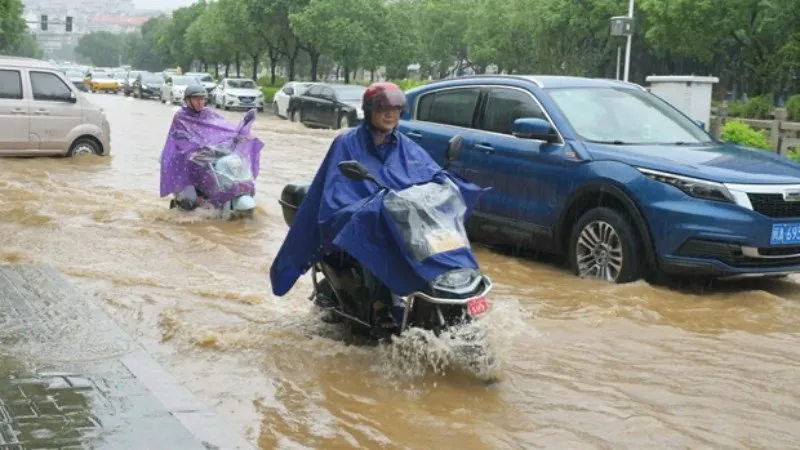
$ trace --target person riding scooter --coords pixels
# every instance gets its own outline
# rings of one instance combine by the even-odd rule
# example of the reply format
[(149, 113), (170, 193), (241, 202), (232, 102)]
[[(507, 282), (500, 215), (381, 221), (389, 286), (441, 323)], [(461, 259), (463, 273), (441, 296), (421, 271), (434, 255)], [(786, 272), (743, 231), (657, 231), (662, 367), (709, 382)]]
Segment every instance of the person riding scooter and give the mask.
[[(176, 112), (176, 116), (182, 112), (186, 112), (197, 117), (202, 117), (206, 109), (207, 92), (203, 86), (199, 85), (189, 85), (184, 92), (184, 104), (181, 111)], [(172, 199), (170, 203), (170, 209), (177, 207), (190, 211), (202, 205), (206, 198), (205, 194), (194, 186), (189, 185), (182, 191), (175, 195), (175, 199)], [(175, 130), (172, 135), (177, 138), (183, 138), (181, 130)], [(216, 114), (214, 111), (208, 110), (210, 112)]]
[[(400, 191), (415, 184), (429, 181), (443, 170), (423, 148), (397, 130), (401, 113), (406, 105), (406, 95), (395, 83), (380, 82), (371, 84), (363, 95), (362, 106), (364, 113), (364, 122), (335, 138), (296, 214), (285, 239), (271, 267), (270, 273), (273, 293), (281, 297), (291, 289), (299, 277), (325, 256), (340, 251), (334, 243), (339, 233), (352, 215), (379, 189), (374, 184), (353, 181), (340, 173), (337, 164), (343, 161), (357, 161), (366, 167), (379, 184), (389, 189)], [(384, 288), (373, 272), (365, 267), (361, 275), (370, 294), (376, 316), (381, 317), (379, 326), (388, 328), (397, 324), (399, 318), (393, 317), (399, 310), (400, 297)], [(335, 305), (335, 299), (318, 295), (316, 301), (319, 306), (330, 307)], [(462, 186), (471, 186), (477, 192), (480, 188), (460, 179)], [(388, 314), (391, 303), (393, 315)]]

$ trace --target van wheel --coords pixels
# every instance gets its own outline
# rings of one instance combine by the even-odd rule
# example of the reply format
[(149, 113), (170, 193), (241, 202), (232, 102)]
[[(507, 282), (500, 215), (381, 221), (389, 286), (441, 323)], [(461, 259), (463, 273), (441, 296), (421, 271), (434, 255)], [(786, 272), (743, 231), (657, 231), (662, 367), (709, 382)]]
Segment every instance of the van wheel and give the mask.
[(614, 283), (625, 283), (637, 280), (641, 277), (642, 271), (638, 239), (637, 235), (627, 218), (615, 210), (605, 207), (598, 207), (588, 211), (581, 216), (572, 231), (569, 248), (569, 258), (572, 269), (575, 274), (581, 277), (595, 278)]
[(86, 138), (82, 138), (75, 141), (69, 151), (67, 156), (76, 157), (90, 155), (101, 155), (102, 151), (99, 145), (94, 141), (90, 139)]

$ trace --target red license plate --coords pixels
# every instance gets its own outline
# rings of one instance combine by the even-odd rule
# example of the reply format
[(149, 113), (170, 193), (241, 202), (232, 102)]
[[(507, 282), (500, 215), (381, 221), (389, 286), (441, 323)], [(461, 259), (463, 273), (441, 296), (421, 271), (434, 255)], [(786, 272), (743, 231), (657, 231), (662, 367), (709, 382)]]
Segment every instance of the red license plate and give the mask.
[(468, 313), (472, 316), (478, 316), (483, 314), (488, 311), (488, 305), (487, 300), (485, 296), (481, 296), (468, 300), (466, 304)]

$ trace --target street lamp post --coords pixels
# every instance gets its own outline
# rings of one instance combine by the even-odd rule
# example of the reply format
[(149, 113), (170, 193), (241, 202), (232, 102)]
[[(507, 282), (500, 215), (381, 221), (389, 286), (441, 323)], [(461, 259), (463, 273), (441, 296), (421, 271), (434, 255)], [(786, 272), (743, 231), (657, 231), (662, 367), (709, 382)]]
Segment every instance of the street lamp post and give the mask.
[[(624, 81), (628, 82), (629, 80), (630, 63), (632, 40), (632, 32), (627, 35), (626, 52), (625, 58)], [(634, 14), (634, 4), (635, 0), (629, 0), (628, 18), (633, 22)]]
[[(629, 0), (629, 12), (627, 16), (616, 16), (611, 18), (611, 35), (617, 37), (627, 36), (624, 73), (624, 81), (629, 81), (630, 58), (634, 21), (633, 14), (634, 0)], [(618, 46), (617, 57), (617, 62), (616, 79), (619, 79), (621, 46)]]

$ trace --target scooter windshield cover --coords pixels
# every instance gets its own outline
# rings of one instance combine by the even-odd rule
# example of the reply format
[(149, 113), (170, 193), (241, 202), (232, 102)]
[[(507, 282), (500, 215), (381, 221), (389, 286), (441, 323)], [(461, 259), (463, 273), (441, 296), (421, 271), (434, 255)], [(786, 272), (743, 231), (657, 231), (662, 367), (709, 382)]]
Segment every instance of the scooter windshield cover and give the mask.
[(180, 192), (190, 184), (204, 192), (212, 204), (219, 205), (239, 195), (255, 193), (254, 181), (258, 176), (260, 165), (260, 152), (264, 145), (258, 138), (252, 136), (251, 131), (255, 110), (250, 110), (236, 126), (208, 107), (198, 114), (185, 105), (175, 115), (161, 157), (161, 172), (160, 193), (162, 197)]
[[(432, 255), (419, 261), (420, 255), (431, 250), (425, 248), (414, 256), (406, 242), (414, 242), (417, 238), (410, 234), (407, 239), (401, 237), (400, 227), (396, 227), (383, 201), (387, 193), (370, 182), (349, 179), (339, 172), (337, 164), (342, 161), (355, 160), (360, 162), (379, 183), (392, 191), (401, 192), (414, 186), (433, 182), (442, 186), (429, 188), (428, 194), (436, 194), (448, 181), (456, 185), (466, 210), (459, 213), (466, 218), (481, 194), (489, 188), (483, 189), (441, 169), (426, 151), (408, 137), (396, 131), (392, 133), (384, 144), (377, 146), (369, 129), (360, 125), (339, 135), (332, 144), (299, 208), (288, 233), (270, 269), (273, 293), (279, 297), (289, 291), (300, 276), (331, 252), (344, 251), (352, 256), (396, 294), (403, 295), (424, 289), (429, 281), (446, 271), (458, 268), (477, 268), (477, 262), (468, 247)], [(432, 209), (425, 206), (428, 213), (420, 213), (419, 220), (436, 221), (443, 223), (456, 218), (445, 219)], [(404, 195), (414, 197), (423, 193), (424, 189), (401, 195), (394, 200), (395, 210), (401, 209), (401, 202), (409, 200)], [(444, 202), (440, 211), (448, 212)], [(431, 229), (440, 227), (429, 225)]]
[(421, 262), (435, 255), (460, 249), (469, 248), (470, 244), (463, 223), (467, 208), (458, 188), (450, 179), (446, 179), (441, 183), (432, 182), (413, 186), (401, 191), (393, 191), (386, 194), (383, 200), (384, 207), (401, 241), (407, 248), (413, 260)]

